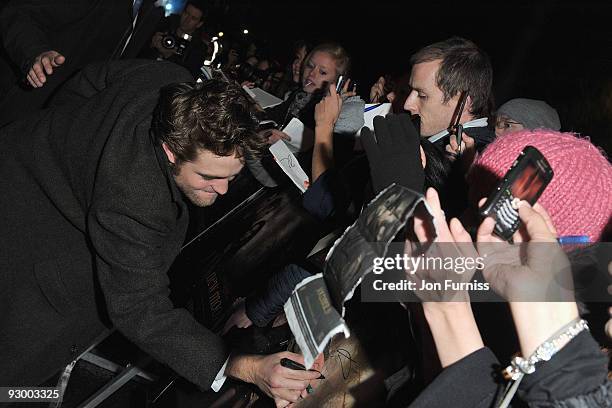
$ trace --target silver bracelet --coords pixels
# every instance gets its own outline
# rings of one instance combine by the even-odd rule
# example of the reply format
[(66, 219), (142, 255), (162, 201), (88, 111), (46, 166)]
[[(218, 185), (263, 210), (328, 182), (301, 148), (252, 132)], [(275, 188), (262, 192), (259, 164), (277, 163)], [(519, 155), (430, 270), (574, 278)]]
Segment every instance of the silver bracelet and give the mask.
[(535, 363), (542, 361), (548, 361), (560, 350), (582, 331), (589, 329), (586, 321), (578, 317), (567, 324), (554, 334), (546, 341), (540, 345), (528, 359), (517, 356), (512, 359), (511, 364), (504, 371), (504, 376), (511, 381), (507, 386), (502, 400), (497, 408), (507, 408), (516, 392), (521, 381), (525, 375), (535, 372)]
[(576, 318), (561, 329), (538, 347), (530, 357), (526, 359), (518, 355), (512, 359), (511, 364), (505, 369), (505, 373), (511, 380), (516, 380), (523, 375), (535, 372), (535, 364), (542, 361), (548, 361), (570, 341), (581, 332), (588, 329), (588, 325), (586, 321), (580, 318)]

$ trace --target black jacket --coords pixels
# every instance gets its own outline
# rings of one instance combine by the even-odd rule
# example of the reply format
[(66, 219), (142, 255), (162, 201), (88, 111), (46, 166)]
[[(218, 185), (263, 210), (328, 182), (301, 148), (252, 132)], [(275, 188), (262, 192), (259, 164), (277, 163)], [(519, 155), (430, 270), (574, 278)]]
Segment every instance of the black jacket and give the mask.
[[(513, 401), (522, 400), (533, 408), (555, 407), (562, 408), (612, 407), (612, 381), (607, 379), (607, 364), (606, 359), (589, 333), (583, 332), (569, 343), (547, 362), (537, 363), (535, 373), (525, 376)], [(499, 378), (502, 366), (489, 348), (482, 348), (444, 369), (410, 406), (410, 408), (430, 407), (479, 408), (495, 407), (503, 394), (502, 382)]]
[[(128, 0), (74, 0), (69, 2), (50, 0), (12, 0), (0, 11), (0, 35), (6, 53), (0, 61), (0, 126), (25, 116), (42, 108), (59, 86), (87, 64), (118, 59), (132, 29), (133, 15), (132, 1)], [(163, 12), (161, 8), (154, 6), (154, 0), (144, 0), (128, 46), (123, 54), (124, 58), (134, 58), (149, 39)], [(32, 88), (25, 82), (25, 77), (36, 56), (45, 51), (56, 50), (66, 57), (65, 63), (51, 74), (42, 88)]]
[(178, 254), (186, 232), (188, 220), (187, 209), (169, 171), (167, 158), (150, 133), (152, 112), (157, 103), (160, 88), (166, 84), (191, 80), (189, 73), (175, 64), (147, 61), (122, 61), (88, 67), (62, 89), (55, 102), (57, 106), (10, 125), (0, 131), (0, 177), (3, 191), (0, 195), (0, 311), (0, 385), (37, 385), (79, 354), (106, 328), (104, 316), (108, 314), (113, 325), (142, 349), (201, 387), (208, 388), (227, 357), (222, 339), (196, 322), (186, 310), (174, 309), (169, 297), (167, 270)]

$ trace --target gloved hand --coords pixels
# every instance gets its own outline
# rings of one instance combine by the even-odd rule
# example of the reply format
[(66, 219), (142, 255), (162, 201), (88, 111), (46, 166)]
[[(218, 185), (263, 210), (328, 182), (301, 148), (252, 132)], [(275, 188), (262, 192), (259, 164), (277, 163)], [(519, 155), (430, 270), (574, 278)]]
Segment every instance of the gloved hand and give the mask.
[(375, 193), (379, 193), (393, 182), (418, 192), (423, 192), (425, 177), (420, 155), (420, 137), (407, 114), (391, 115), (385, 118), (379, 116), (374, 118), (374, 125), (375, 135), (367, 128), (363, 128), (361, 132), (362, 143), (366, 152), (369, 161), (371, 176)]

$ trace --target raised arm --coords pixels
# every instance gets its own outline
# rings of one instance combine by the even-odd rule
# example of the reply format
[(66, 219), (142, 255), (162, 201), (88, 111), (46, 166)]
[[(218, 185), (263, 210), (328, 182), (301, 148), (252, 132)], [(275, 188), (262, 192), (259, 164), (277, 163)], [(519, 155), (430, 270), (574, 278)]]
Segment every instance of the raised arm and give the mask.
[(334, 166), (333, 151), (333, 132), (334, 126), (340, 114), (342, 106), (342, 99), (333, 85), (329, 85), (330, 94), (322, 99), (316, 106), (315, 111), (315, 139), (313, 151), (312, 166), (312, 179), (311, 183), (314, 183), (319, 177), (323, 173)]

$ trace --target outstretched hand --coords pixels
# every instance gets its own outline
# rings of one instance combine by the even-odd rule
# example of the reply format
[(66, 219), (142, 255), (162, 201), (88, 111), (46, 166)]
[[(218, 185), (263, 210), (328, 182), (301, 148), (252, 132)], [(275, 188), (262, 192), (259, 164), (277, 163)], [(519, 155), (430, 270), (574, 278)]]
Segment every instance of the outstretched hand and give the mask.
[(407, 114), (391, 115), (386, 117), (378, 116), (374, 118), (374, 134), (366, 127), (362, 128), (361, 135), (362, 143), (366, 152), (370, 166), (370, 172), (375, 192), (378, 193), (391, 184), (395, 183), (419, 192), (423, 191), (425, 176), (420, 156), (420, 137)]
[(27, 74), (27, 79), (30, 85), (35, 88), (40, 88), (47, 82), (47, 75), (53, 75), (54, 69), (62, 65), (65, 61), (65, 57), (57, 51), (50, 50), (40, 54), (36, 57), (32, 66)]

